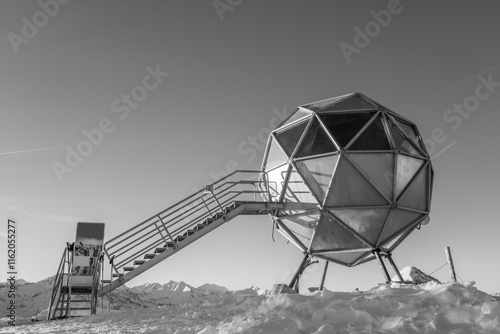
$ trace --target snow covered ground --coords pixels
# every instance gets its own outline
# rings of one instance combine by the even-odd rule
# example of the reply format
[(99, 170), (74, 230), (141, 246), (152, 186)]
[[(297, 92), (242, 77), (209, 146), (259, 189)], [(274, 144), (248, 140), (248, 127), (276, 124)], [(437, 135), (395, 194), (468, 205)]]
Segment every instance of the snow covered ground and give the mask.
[(250, 289), (227, 294), (213, 301), (205, 301), (202, 305), (190, 303), (143, 309), (127, 310), (78, 318), (0, 328), (1, 333), (36, 333), (149, 333), (154, 334), (178, 333), (218, 334), (229, 333), (347, 333), (353, 334), (372, 333), (500, 333), (500, 302), (494, 297), (476, 289), (473, 282), (465, 283), (441, 283), (430, 281), (421, 285), (393, 283), (379, 286), (364, 292), (334, 292), (326, 290), (305, 294), (284, 294), (266, 295), (255, 289)]

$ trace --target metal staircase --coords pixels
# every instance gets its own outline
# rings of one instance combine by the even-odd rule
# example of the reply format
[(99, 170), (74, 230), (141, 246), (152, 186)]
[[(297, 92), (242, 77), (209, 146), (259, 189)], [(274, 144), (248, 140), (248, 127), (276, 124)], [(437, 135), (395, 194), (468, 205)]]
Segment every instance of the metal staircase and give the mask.
[(47, 315), (47, 320), (61, 319), (65, 318), (83, 316), (96, 313), (97, 305), (97, 295), (99, 283), (101, 277), (102, 265), (103, 254), (98, 254), (93, 258), (92, 272), (93, 270), (92, 284), (85, 286), (72, 286), (73, 255), (74, 245), (68, 243), (65, 249), (55, 278)]
[(104, 251), (108, 258), (111, 266), (111, 279), (104, 280), (98, 295), (103, 296), (122, 285), (206, 235), (225, 223), (240, 215), (246, 215), (267, 214), (274, 210), (283, 209), (283, 205), (270, 201), (274, 196), (273, 192), (276, 186), (269, 185), (263, 172), (242, 170), (234, 172), (221, 179), (149, 218), (105, 243)]

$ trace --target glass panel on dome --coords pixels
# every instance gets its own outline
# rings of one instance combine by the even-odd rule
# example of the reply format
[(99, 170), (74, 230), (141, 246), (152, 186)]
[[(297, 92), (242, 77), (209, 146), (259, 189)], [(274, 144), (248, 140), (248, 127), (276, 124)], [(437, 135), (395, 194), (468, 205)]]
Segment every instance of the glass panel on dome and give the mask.
[(345, 228), (328, 215), (323, 215), (320, 219), (312, 245), (311, 250), (313, 251), (328, 250), (340, 250), (357, 249), (367, 247), (364, 243), (357, 238)]
[(290, 179), (288, 183), (288, 186), (285, 198), (290, 201), (296, 202), (307, 203), (311, 203), (318, 204), (318, 200), (312, 195), (308, 187), (304, 182), (300, 174), (294, 169), (291, 173)]
[(391, 120), (395, 121), (394, 122), (411, 141), (418, 147), (422, 149), (426, 146), (423, 143), (418, 137), (415, 131), (414, 126), (405, 122), (404, 121), (394, 117), (390, 116)]
[(281, 222), (293, 233), (296, 238), (300, 240), (306, 249), (309, 247), (316, 224), (320, 214), (310, 214), (312, 215), (290, 217), (286, 218), (280, 218)]
[(329, 156), (310, 160), (296, 161), (296, 165), (298, 169), (303, 176), (306, 182), (321, 202), (323, 201), (326, 194), (338, 159), (337, 155), (333, 156)]
[(403, 237), (405, 235), (406, 231), (404, 231), (404, 232), (399, 235), (398, 235), (381, 247), (384, 249), (382, 250), (391, 251), (393, 250), (391, 248), (397, 244)]
[(375, 112), (362, 112), (360, 113), (349, 113), (335, 114), (321, 115), (320, 118), (323, 123), (329, 131), (332, 136), (340, 147), (345, 147), (351, 140), (363, 127), (367, 122), (371, 119)]
[(279, 198), (281, 193), (288, 168), (289, 164), (287, 164), (268, 172), (267, 174), (271, 196), (273, 199), (273, 201), (275, 201)]
[(326, 199), (326, 206), (332, 207), (337, 206), (365, 206), (384, 205), (388, 203), (383, 197), (365, 178), (357, 169), (344, 158), (340, 158), (334, 176), (333, 181)]
[(356, 252), (334, 253), (330, 253), (322, 254), (321, 253), (322, 257), (328, 258), (348, 265), (353, 263), (355, 262), (360, 258), (366, 255), (367, 251), (360, 251)]
[(407, 138), (402, 135), (392, 121), (387, 121), (388, 125), (389, 131), (391, 135), (394, 140), (396, 146), (395, 148), (400, 150), (401, 152), (408, 153), (414, 155), (421, 155), (410, 143)]
[(303, 117), (307, 116), (312, 115), (312, 111), (306, 109), (300, 108), (298, 110), (294, 112), (294, 113), (282, 126), (289, 124)]
[(387, 135), (383, 124), (381, 116), (379, 115), (363, 132), (355, 141), (354, 143), (350, 145), (347, 149), (352, 150), (391, 150)]
[(286, 162), (288, 160), (287, 156), (283, 152), (274, 138), (272, 138), (271, 141), (271, 145), (269, 151), (269, 152), (266, 163), (266, 170), (269, 170), (281, 164)]
[(388, 199), (392, 200), (394, 173), (394, 155), (387, 153), (379, 153), (367, 154), (349, 154), (349, 158), (353, 160), (356, 167), (362, 171), (382, 192)]
[(355, 95), (339, 103), (332, 106), (328, 106), (323, 109), (322, 108), (322, 112), (336, 111), (359, 110), (375, 110), (379, 108), (370, 104), (360, 97)]
[(410, 184), (401, 197), (398, 201), (398, 205), (405, 207), (419, 210), (423, 211), (427, 211), (428, 209), (427, 188), (428, 180), (427, 176), (428, 172), (428, 168), (423, 168), (418, 174), (415, 178)]
[(344, 95), (316, 102), (301, 106), (303, 107), (313, 111), (316, 111), (321, 109), (328, 105), (330, 105), (352, 94), (348, 94)]
[(329, 210), (337, 217), (361, 236), (368, 241), (374, 246), (386, 220), (390, 209), (388, 208), (371, 208), (367, 209), (343, 209)]
[(305, 121), (293, 126), (287, 130), (276, 133), (275, 135), (278, 141), (285, 152), (289, 156), (291, 156), (309, 121)]
[(386, 243), (388, 240), (392, 239), (396, 235), (400, 233), (405, 230), (413, 224), (419, 219), (425, 215), (401, 209), (394, 209), (390, 214), (386, 223), (383, 231), (379, 239), (379, 245)]
[(366, 255), (362, 258), (361, 258), (354, 263), (353, 266), (356, 265), (362, 264), (376, 259), (375, 255), (370, 252), (370, 254), (364, 254)]
[(296, 156), (297, 158), (309, 156), (317, 155), (325, 153), (334, 152), (337, 150), (334, 144), (317, 119), (315, 118), (311, 126), (308, 131), (304, 140), (300, 147)]
[(285, 217), (280, 218), (282, 221), (289, 222), (300, 225), (306, 228), (315, 228), (320, 215), (319, 212), (314, 212), (310, 213), (304, 213), (304, 214)]
[(422, 165), (423, 165), (424, 161), (422, 160), (400, 154), (397, 156), (396, 177), (396, 182), (395, 197), (397, 198), (408, 183)]

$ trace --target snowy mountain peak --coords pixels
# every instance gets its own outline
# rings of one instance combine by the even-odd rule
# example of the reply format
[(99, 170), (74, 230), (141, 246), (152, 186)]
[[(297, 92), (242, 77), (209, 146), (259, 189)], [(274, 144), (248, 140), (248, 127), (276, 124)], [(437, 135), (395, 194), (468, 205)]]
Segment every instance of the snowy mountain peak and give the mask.
[[(439, 283), (440, 283), (438, 280), (433, 277), (426, 274), (419, 269), (415, 267), (411, 266), (408, 266), (399, 271), (405, 282), (406, 281), (410, 281), (414, 283), (415, 284), (423, 284), (432, 281)], [(398, 281), (398, 277), (396, 275), (394, 278), (393, 276), (393, 281)]]

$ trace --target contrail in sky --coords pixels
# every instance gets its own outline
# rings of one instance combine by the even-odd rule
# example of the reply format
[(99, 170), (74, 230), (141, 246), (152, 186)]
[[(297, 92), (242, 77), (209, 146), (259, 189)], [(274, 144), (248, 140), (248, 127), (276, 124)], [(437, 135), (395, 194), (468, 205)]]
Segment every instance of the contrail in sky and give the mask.
[(57, 146), (55, 147), (51, 147), (35, 149), (27, 150), (14, 151), (10, 152), (6, 152), (0, 153), (0, 156), (5, 155), (17, 154), (22, 153), (34, 152), (39, 151), (50, 150), (54, 149), (63, 148), (67, 146)]

